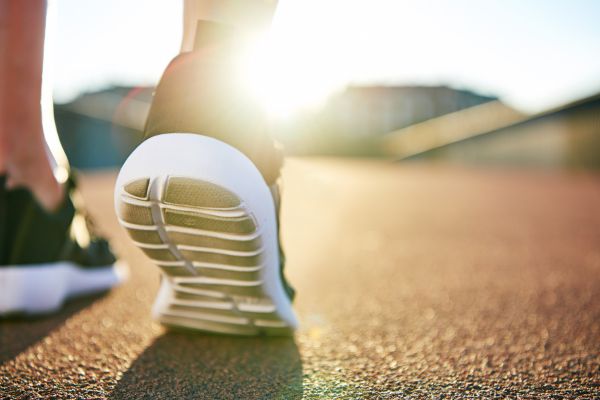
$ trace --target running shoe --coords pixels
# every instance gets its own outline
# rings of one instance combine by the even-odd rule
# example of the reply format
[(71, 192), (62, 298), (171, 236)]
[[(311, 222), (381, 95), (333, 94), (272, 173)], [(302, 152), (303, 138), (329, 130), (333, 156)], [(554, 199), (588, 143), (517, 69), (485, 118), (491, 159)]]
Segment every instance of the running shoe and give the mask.
[(85, 213), (73, 177), (68, 180), (64, 201), (56, 211), (51, 213), (45, 211), (35, 199), (31, 192), (25, 189), (5, 190), (5, 177), (0, 177), (0, 316), (16, 314), (44, 314), (58, 310), (66, 299), (105, 291), (121, 282), (125, 278), (126, 268), (122, 265), (118, 264), (106, 240), (96, 235), (90, 218)]
[(218, 333), (242, 335), (288, 335), (298, 326), (291, 302), (294, 293), (283, 277), (284, 257), (279, 245), (278, 222), (279, 193), (277, 184), (282, 160), (281, 153), (268, 135), (262, 113), (249, 98), (245, 98), (232, 79), (232, 53), (227, 32), (214, 24), (208, 23), (199, 29), (203, 37), (212, 37), (209, 43), (197, 40), (194, 52), (181, 54), (170, 63), (157, 87), (146, 126), (146, 140), (133, 151), (121, 169), (115, 186), (115, 207), (119, 221), (134, 242), (162, 271), (161, 285), (153, 308), (153, 316), (164, 325)]

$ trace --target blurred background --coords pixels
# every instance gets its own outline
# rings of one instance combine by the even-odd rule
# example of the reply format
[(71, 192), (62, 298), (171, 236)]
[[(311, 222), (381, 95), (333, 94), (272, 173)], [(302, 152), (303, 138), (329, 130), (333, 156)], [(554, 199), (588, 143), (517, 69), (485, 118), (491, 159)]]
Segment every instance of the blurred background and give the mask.
[[(345, 157), (379, 157), (394, 160), (476, 165), (526, 166), (530, 168), (573, 169), (600, 169), (600, 2), (589, 0), (402, 1), (398, 0), (281, 0), (271, 33), (257, 41), (240, 60), (240, 70), (258, 99), (268, 111), (274, 134), (292, 155), (325, 155)], [(55, 117), (62, 142), (73, 166), (85, 169), (118, 167), (140, 140), (153, 89), (166, 65), (178, 53), (181, 39), (182, 2), (170, 0), (106, 0), (100, 1), (54, 0), (49, 11), (46, 76), (52, 77), (55, 103)]]

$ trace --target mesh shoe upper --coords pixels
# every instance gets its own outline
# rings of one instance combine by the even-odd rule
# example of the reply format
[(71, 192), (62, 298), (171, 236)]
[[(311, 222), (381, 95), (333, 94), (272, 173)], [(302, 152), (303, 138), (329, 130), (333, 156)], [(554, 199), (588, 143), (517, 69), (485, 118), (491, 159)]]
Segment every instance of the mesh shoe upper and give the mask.
[(145, 129), (145, 138), (169, 132), (196, 133), (215, 138), (233, 146), (250, 158), (260, 171), (268, 185), (273, 184), (278, 178), (283, 159), (281, 151), (269, 134), (264, 113), (256, 101), (243, 87), (237, 76), (233, 46), (227, 34), (220, 27), (218, 33), (211, 44), (204, 44), (198, 49), (192, 52), (179, 54), (167, 67), (155, 92)]
[(52, 263), (62, 261), (70, 261), (84, 268), (89, 268), (112, 265), (116, 260), (105, 240), (95, 235), (91, 225), (91, 219), (83, 212), (73, 178), (69, 178), (65, 199), (58, 210), (51, 213), (44, 210), (35, 199), (30, 191), (25, 189), (5, 190), (5, 177), (0, 177), (0, 244), (0, 266), (8, 266), (42, 264)]
[[(244, 89), (236, 78), (234, 51), (234, 33), (223, 25), (207, 22), (199, 24), (195, 51), (178, 55), (167, 67), (155, 92), (145, 129), (145, 138), (161, 134), (177, 132), (200, 134), (218, 139), (238, 149), (250, 159), (261, 173), (266, 183), (271, 189), (276, 207), (277, 218), (279, 219), (280, 197), (278, 180), (283, 162), (283, 150), (269, 134), (264, 113), (255, 100)], [(281, 278), (288, 296), (293, 299), (295, 290), (288, 284), (283, 274), (285, 255), (280, 245)]]

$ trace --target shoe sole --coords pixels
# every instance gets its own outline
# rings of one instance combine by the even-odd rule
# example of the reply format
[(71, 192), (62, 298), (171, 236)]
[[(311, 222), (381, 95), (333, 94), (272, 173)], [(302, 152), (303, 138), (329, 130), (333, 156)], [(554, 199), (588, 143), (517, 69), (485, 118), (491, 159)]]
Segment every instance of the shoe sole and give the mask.
[(297, 326), (295, 315), (280, 279), (276, 212), (270, 191), (259, 171), (249, 159), (235, 148), (215, 139), (195, 134), (171, 133), (153, 137), (143, 142), (129, 157), (120, 171), (115, 188), (115, 207), (119, 221), (134, 242), (162, 271), (161, 285), (153, 309), (153, 316), (164, 325), (225, 334), (246, 335), (289, 335)]
[(118, 264), (92, 268), (82, 268), (71, 262), (56, 262), (56, 263), (10, 266), (0, 266), (0, 315), (21, 314), (33, 315), (50, 313), (58, 310), (67, 299), (79, 296), (97, 293), (107, 290), (117, 285), (125, 279), (127, 271), (125, 266)]

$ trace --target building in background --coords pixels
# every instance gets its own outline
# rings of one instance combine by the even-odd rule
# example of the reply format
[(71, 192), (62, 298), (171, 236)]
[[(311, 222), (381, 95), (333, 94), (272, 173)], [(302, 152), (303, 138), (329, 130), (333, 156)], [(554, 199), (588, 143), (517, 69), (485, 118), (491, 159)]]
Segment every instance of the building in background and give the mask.
[(411, 159), (475, 165), (489, 164), (554, 168), (600, 168), (600, 93), (560, 107), (530, 116), (523, 115), (498, 103), (489, 103), (437, 118), (392, 132), (384, 137), (383, 144), (387, 154), (399, 159)]
[[(355, 86), (335, 95), (319, 110), (301, 114), (284, 122), (278, 122), (273, 129), (274, 135), (285, 144), (289, 154), (309, 155), (370, 156), (390, 157), (400, 160), (415, 159), (479, 165), (484, 164), (525, 165), (534, 166), (600, 168), (600, 94), (556, 109), (530, 116), (513, 109), (496, 98), (446, 87), (413, 87)], [(84, 94), (68, 104), (55, 105), (55, 117), (62, 143), (73, 166), (85, 169), (117, 167), (142, 140), (142, 132), (152, 95), (153, 88), (112, 87), (104, 90)]]
[(365, 156), (383, 156), (379, 143), (381, 136), (392, 131), (443, 115), (493, 101), (498, 101), (496, 97), (485, 96), (466, 90), (455, 89), (443, 86), (350, 86), (343, 91), (330, 97), (323, 107), (315, 111), (302, 114), (291, 120), (276, 125), (275, 130), (288, 149), (294, 154), (312, 155), (317, 154)]
[(331, 98), (322, 111), (330, 126), (339, 134), (356, 137), (365, 136), (380, 135), (436, 117), (492, 101), (497, 101), (497, 98), (477, 94), (467, 90), (454, 89), (443, 86), (352, 86)]
[[(380, 136), (388, 132), (461, 109), (496, 100), (492, 97), (478, 95), (469, 91), (453, 89), (447, 87), (363, 86), (353, 86), (331, 97), (320, 110), (299, 115), (274, 127), (274, 135), (285, 144), (289, 153), (307, 155), (324, 154), (335, 155), (378, 156), (382, 155), (379, 144)], [(55, 105), (55, 117), (63, 145), (73, 165), (80, 168), (102, 168), (120, 165), (141, 139), (141, 133), (151, 100), (152, 88), (111, 87), (104, 90), (84, 94), (67, 104)]]
[(100, 91), (82, 94), (71, 102), (63, 104), (56, 104), (54, 108), (55, 120), (61, 142), (72, 166), (83, 169), (113, 168), (122, 164), (130, 153), (142, 140), (142, 132), (152, 94), (153, 88), (112, 87)]

